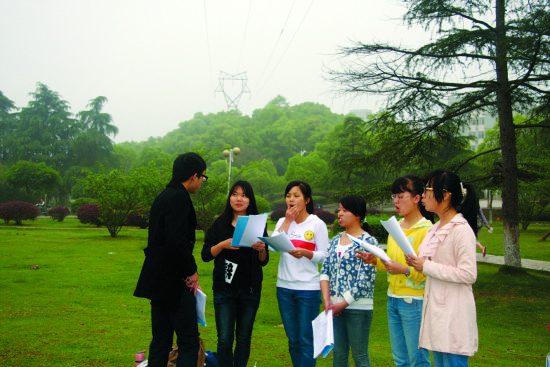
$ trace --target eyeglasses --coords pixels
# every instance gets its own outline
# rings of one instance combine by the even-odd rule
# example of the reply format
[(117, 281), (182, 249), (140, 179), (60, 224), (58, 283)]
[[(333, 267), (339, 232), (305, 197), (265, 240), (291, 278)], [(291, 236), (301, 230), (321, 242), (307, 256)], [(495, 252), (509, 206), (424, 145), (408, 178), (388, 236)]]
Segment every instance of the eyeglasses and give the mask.
[(402, 195), (398, 195), (395, 194), (391, 195), (391, 196), (394, 201), (400, 201), (404, 199), (410, 198), (412, 196), (410, 195), (406, 196)]
[(208, 176), (204, 175), (205, 174), (200, 174), (201, 177), (203, 177), (203, 182), (207, 182), (208, 180)]

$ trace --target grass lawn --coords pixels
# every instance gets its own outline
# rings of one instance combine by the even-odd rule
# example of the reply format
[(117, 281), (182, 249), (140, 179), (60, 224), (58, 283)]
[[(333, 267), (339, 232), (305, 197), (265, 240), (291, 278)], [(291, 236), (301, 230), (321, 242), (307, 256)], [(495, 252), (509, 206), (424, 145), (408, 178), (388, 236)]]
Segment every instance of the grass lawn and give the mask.
[[(0, 225), (0, 319), (0, 366), (116, 366), (133, 365), (136, 351), (148, 348), (150, 340), (150, 311), (148, 301), (131, 296), (143, 261), (147, 234), (146, 230), (124, 229), (117, 238), (111, 238), (106, 230), (79, 224), (76, 219), (68, 218), (61, 224), (46, 218), (24, 223), (24, 227)], [(480, 350), (470, 361), (470, 366), (542, 366), (550, 349), (550, 273), (533, 271), (514, 273), (501, 272), (497, 265), (479, 264), (478, 280), (474, 287), (478, 311)], [(278, 310), (275, 292), (278, 256), (271, 252), (271, 262), (265, 267), (262, 300), (254, 330), (250, 366), (291, 366), (287, 343)], [(370, 336), (370, 353), (373, 366), (393, 366), (390, 349), (385, 309), (387, 287), (384, 273), (378, 273), (375, 295), (375, 314)], [(197, 232), (198, 242), (195, 250), (201, 284), (207, 295), (211, 296), (211, 277), (213, 264), (200, 261), (203, 233)], [(216, 350), (216, 336), (213, 306), (210, 298), (207, 303), (207, 328), (199, 327), (207, 350)], [(522, 256), (542, 260), (549, 258), (537, 234), (531, 241), (522, 244)], [(495, 233), (482, 232), (482, 241), (488, 244), (489, 253), (497, 254), (498, 243), (489, 243), (490, 238), (502, 237), (502, 227), (495, 224)], [(317, 366), (332, 366), (332, 354), (325, 359), (319, 358)], [(522, 232), (522, 241), (527, 238)], [(30, 269), (37, 264), (39, 269)]]

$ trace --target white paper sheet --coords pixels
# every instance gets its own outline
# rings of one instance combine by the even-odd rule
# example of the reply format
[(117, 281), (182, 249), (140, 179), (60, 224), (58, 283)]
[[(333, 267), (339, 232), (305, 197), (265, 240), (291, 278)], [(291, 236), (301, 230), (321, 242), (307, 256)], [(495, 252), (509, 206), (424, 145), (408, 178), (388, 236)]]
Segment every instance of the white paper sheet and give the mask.
[(197, 313), (198, 323), (203, 326), (206, 327), (205, 311), (207, 295), (204, 293), (199, 289), (197, 289), (196, 298), (196, 309)]
[(393, 216), (387, 221), (380, 221), (389, 234), (403, 251), (405, 255), (413, 254), (413, 255), (417, 256), (416, 252), (410, 243), (403, 230), (394, 216)]
[(232, 246), (239, 247), (251, 247), (253, 243), (258, 242), (258, 237), (263, 235), (266, 225), (267, 218), (267, 214), (259, 214), (261, 215), (240, 216), (238, 217), (236, 225), (232, 242)]
[(288, 252), (296, 249), (290, 240), (285, 233), (279, 233), (274, 236), (268, 237), (257, 237), (261, 240), (267, 244), (272, 248), (277, 251), (282, 252)]
[(333, 314), (332, 310), (327, 311), (329, 312), (322, 311), (312, 322), (314, 345), (314, 353), (313, 357), (316, 359), (318, 356), (322, 354), (324, 359), (334, 347), (333, 320)]
[(358, 239), (348, 234), (347, 233), (348, 238), (353, 242), (360, 246), (367, 251), (373, 254), (383, 260), (387, 262), (391, 261), (391, 260), (385, 252), (380, 248), (367, 243)]

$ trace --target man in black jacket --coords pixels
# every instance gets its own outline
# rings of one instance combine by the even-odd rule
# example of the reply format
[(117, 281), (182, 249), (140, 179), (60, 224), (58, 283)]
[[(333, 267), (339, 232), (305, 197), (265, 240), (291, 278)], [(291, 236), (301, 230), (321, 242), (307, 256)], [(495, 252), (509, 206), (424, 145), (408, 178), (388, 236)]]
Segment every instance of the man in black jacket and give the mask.
[(195, 153), (184, 153), (174, 160), (172, 179), (163, 191), (156, 198), (151, 208), (149, 223), (148, 244), (144, 251), (146, 258), (133, 296), (151, 299), (152, 340), (149, 350), (148, 367), (166, 367), (172, 346), (174, 331), (177, 336), (178, 354), (177, 367), (197, 366), (199, 343), (195, 295), (200, 286), (193, 251), (195, 240), (196, 216), (189, 193), (196, 193), (207, 178), (205, 174), (206, 164), (202, 157)]

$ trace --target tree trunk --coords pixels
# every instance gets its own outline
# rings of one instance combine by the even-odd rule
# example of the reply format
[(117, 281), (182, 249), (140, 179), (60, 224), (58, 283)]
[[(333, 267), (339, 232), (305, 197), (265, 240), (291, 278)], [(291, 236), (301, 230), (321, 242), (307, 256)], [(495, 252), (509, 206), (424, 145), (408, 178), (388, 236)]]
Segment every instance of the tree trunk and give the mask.
[(516, 142), (510, 86), (508, 76), (507, 53), (507, 43), (505, 27), (505, 0), (496, 0), (496, 65), (497, 87), (497, 100), (503, 167), (503, 179), (502, 198), (504, 254), (505, 264), (514, 267), (521, 267), (521, 259), (519, 241), (518, 194), (518, 178)]
[(540, 241), (544, 241), (546, 240), (549, 235), (550, 237), (550, 231), (548, 231), (541, 239)]

